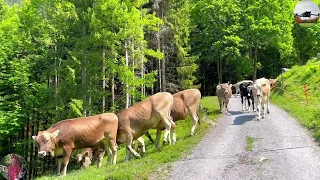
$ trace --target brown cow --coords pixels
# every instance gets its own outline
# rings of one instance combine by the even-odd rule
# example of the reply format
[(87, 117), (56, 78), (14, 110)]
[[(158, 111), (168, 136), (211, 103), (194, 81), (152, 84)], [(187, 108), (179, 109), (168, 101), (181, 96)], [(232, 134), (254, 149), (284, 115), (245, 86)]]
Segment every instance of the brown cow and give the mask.
[(216, 90), (216, 94), (219, 102), (220, 110), (220, 112), (223, 112), (224, 110), (225, 115), (228, 111), (228, 107), (229, 99), (231, 98), (232, 94), (232, 88), (231, 90), (232, 84), (228, 83), (230, 82), (226, 83), (220, 84), (220, 81), (218, 86), (217, 84)]
[(94, 157), (93, 152), (94, 151), (90, 148), (84, 148), (82, 152), (76, 155), (76, 157), (77, 163), (81, 165), (81, 169), (86, 168), (91, 164), (93, 164)]
[[(81, 153), (80, 153), (75, 156), (75, 158), (77, 161), (77, 163), (81, 165), (81, 169), (86, 168), (91, 164), (93, 164), (95, 160), (98, 160), (99, 158), (100, 153), (104, 153), (107, 149), (107, 147), (105, 146), (108, 142), (107, 143), (106, 139), (102, 139), (104, 140), (99, 143), (100, 144), (96, 144), (93, 148), (88, 148), (82, 149)], [(111, 164), (111, 159), (109, 155), (108, 158), (108, 164)], [(109, 148), (108, 150), (110, 150)]]
[[(200, 125), (200, 119), (198, 111), (201, 97), (201, 92), (197, 89), (186, 89), (188, 90), (181, 91), (177, 93), (173, 94), (174, 101), (171, 110), (171, 116), (174, 122), (178, 122), (176, 121), (187, 119), (185, 118), (189, 116), (191, 117), (193, 121), (193, 125), (191, 129), (191, 137), (193, 134), (198, 122)], [(165, 129), (165, 125), (161, 122), (159, 122), (159, 123), (155, 129), (157, 129), (156, 142), (156, 148), (159, 148), (160, 142), (161, 131)], [(172, 143), (175, 144), (176, 142), (176, 130), (175, 128), (171, 128), (172, 136)]]
[[(31, 136), (37, 143), (39, 147), (39, 155), (45, 156), (50, 153), (54, 157), (58, 158), (58, 175), (60, 172), (62, 161), (64, 165), (62, 173), (62, 176), (65, 176), (71, 153), (74, 149), (91, 148), (101, 144), (101, 142), (107, 142), (106, 146), (110, 146), (112, 153), (111, 155), (107, 150), (109, 158), (112, 155), (114, 165), (116, 163), (117, 149), (116, 139), (118, 124), (118, 120), (117, 116), (113, 113), (106, 113), (102, 114), (88, 117), (83, 117), (72, 119), (64, 120), (59, 122), (55, 124), (45, 131), (39, 131), (37, 136)], [(99, 152), (98, 167), (100, 167), (104, 156), (104, 152), (100, 153)]]
[(132, 142), (137, 139), (141, 136), (145, 134), (149, 129), (157, 126), (160, 120), (164, 123), (166, 127), (166, 131), (164, 135), (164, 142), (167, 142), (167, 139), (170, 132), (171, 127), (175, 127), (175, 124), (172, 119), (170, 115), (171, 109), (173, 102), (173, 97), (170, 93), (166, 92), (161, 92), (155, 94), (140, 102), (124, 110), (118, 114), (119, 123), (118, 128), (117, 138), (117, 142), (122, 143), (126, 143), (127, 153), (125, 160), (126, 162), (129, 158), (129, 154), (131, 153), (140, 159), (140, 155), (132, 148)]

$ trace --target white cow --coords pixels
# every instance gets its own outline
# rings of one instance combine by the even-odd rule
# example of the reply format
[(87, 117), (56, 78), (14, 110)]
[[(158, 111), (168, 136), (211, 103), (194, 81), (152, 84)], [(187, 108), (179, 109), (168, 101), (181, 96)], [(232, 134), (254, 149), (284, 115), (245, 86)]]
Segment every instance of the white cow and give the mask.
[(255, 107), (257, 108), (258, 114), (258, 120), (260, 120), (260, 119), (265, 117), (265, 105), (266, 106), (267, 112), (268, 115), (270, 113), (269, 106), (270, 88), (270, 84), (271, 84), (269, 80), (265, 78), (259, 78), (261, 79), (257, 79), (251, 86), (248, 87), (252, 90), (252, 94), (254, 99)]

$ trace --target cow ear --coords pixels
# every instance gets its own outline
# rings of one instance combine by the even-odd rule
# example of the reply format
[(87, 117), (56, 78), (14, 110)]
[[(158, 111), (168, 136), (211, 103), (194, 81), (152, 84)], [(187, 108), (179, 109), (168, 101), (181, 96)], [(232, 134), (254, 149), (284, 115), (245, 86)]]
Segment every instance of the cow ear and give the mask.
[(221, 86), (219, 85), (217, 85), (217, 89), (221, 89)]
[(84, 157), (89, 157), (89, 152), (87, 150), (84, 154)]
[(57, 130), (51, 134), (52, 139), (53, 138), (56, 138), (57, 137), (59, 133), (59, 129)]
[(36, 141), (37, 140), (37, 136), (32, 136), (32, 139)]
[(220, 85), (220, 82), (218, 82), (218, 85)]

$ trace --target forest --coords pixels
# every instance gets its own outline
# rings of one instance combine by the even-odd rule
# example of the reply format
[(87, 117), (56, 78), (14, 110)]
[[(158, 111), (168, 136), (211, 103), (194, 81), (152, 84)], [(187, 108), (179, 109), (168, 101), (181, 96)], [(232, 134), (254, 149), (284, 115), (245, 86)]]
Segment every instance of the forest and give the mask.
[[(235, 83), (244, 79), (254, 79), (262, 77), (275, 78), (281, 73), (281, 67), (289, 68), (295, 65), (302, 65), (319, 52), (320, 34), (320, 24), (308, 28), (299, 26), (294, 20), (293, 9), (298, 1), (278, 0), (109, 0), (0, 0), (0, 159), (7, 154), (12, 152), (22, 155), (28, 162), (28, 178), (39, 176), (55, 165), (54, 159), (50, 158), (41, 159), (37, 158), (37, 149), (32, 141), (31, 136), (61, 120), (98, 114), (105, 112), (118, 112), (157, 92), (165, 91), (173, 93), (190, 88), (197, 88), (201, 90), (202, 96), (215, 95), (215, 86), (219, 83), (228, 81)], [(314, 1), (319, 4), (320, 0)]]

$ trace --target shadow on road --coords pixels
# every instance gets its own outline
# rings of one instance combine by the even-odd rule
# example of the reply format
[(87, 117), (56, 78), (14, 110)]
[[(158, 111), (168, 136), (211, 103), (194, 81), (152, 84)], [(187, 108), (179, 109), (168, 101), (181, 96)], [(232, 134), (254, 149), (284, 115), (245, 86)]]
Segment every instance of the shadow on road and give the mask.
[(243, 125), (245, 122), (253, 120), (256, 116), (257, 115), (242, 115), (244, 116), (239, 116), (235, 117), (234, 123), (231, 125)]
[(232, 115), (236, 115), (243, 114), (243, 112), (241, 111), (228, 111), (228, 113)]

